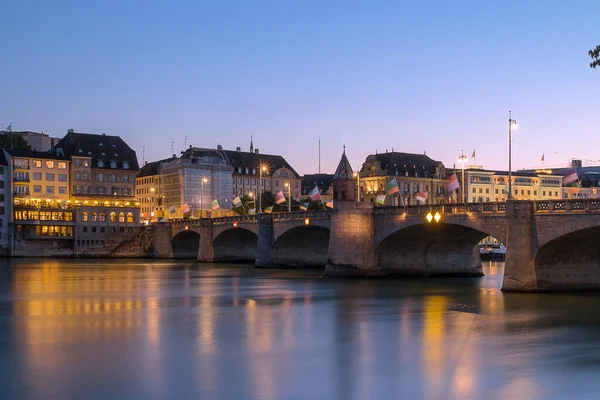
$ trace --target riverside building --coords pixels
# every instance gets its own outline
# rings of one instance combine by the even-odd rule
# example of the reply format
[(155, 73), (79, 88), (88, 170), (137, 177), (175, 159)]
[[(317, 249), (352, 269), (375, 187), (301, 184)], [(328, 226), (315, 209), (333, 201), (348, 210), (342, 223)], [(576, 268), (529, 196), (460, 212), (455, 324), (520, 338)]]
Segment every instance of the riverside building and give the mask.
[[(367, 157), (360, 170), (360, 202), (375, 202), (377, 195), (385, 194), (385, 184), (394, 179), (397, 183), (400, 191), (398, 196), (386, 196), (385, 205), (391, 206), (396, 205), (436, 204), (446, 202), (446, 186), (447, 182), (445, 168), (442, 162), (434, 160), (426, 155), (387, 151), (383, 153), (372, 154)], [(420, 193), (427, 193), (426, 203), (419, 203), (416, 196)]]

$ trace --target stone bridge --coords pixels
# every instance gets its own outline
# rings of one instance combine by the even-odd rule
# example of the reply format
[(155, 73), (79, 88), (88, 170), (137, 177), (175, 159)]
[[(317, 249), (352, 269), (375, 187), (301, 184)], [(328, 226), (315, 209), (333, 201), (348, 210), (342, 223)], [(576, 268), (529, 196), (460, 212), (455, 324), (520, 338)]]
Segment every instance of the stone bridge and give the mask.
[[(188, 257), (207, 262), (224, 261), (247, 261), (261, 267), (325, 266), (326, 275), (371, 277), (394, 276), (422, 276), (445, 275), (470, 276), (483, 275), (477, 244), (485, 236), (494, 236), (507, 246), (503, 291), (542, 291), (600, 289), (600, 199), (581, 200), (529, 201), (511, 201), (507, 203), (484, 203), (397, 207), (374, 207), (370, 204), (338, 203), (335, 211), (264, 214), (248, 217), (233, 217), (155, 225), (154, 254), (159, 257)], [(425, 215), (439, 213), (440, 221), (427, 222)]]

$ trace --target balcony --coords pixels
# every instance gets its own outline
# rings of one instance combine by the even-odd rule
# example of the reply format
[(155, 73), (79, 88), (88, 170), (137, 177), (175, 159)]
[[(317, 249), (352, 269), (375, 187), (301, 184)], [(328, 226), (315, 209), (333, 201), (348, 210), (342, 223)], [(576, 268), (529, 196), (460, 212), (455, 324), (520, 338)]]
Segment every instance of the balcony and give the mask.
[(30, 182), (30, 178), (28, 177), (16, 177), (13, 179), (14, 183), (28, 183)]

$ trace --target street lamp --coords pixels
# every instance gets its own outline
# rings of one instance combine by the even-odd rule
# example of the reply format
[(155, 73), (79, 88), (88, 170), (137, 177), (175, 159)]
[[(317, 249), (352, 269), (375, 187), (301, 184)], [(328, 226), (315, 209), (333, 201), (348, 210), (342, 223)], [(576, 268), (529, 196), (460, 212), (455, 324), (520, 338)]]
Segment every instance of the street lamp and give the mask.
[(291, 195), (291, 183), (285, 181), (284, 186), (288, 188), (288, 200), (289, 198), (288, 205), (288, 212), (291, 212), (291, 204), (292, 200)]
[(358, 171), (357, 171), (353, 174), (355, 178), (356, 176), (357, 182), (357, 197), (356, 201), (359, 202), (360, 202), (360, 176)]
[(152, 194), (151, 202), (151, 206), (150, 221), (153, 222), (154, 213), (155, 205), (155, 195), (154, 197), (155, 192), (155, 188), (153, 186), (150, 190)]
[(259, 186), (258, 190), (259, 202), (259, 212), (262, 212), (262, 194), (261, 196), (262, 190), (261, 191), (262, 182), (262, 178), (263, 172), (265, 172), (267, 171), (267, 167), (265, 165), (261, 165), (259, 169)]
[(465, 185), (466, 187), (464, 174), (465, 164), (468, 160), (467, 156), (465, 156), (463, 150), (461, 150), (461, 156), (459, 156), (458, 161), (461, 162), (462, 166), (462, 184), (461, 186), (462, 200), (463, 205), (465, 202)]
[(202, 218), (203, 216), (203, 203), (204, 189), (203, 191), (204, 184), (208, 182), (208, 179), (204, 177), (203, 177), (201, 181), (201, 192), (200, 205), (201, 213), (200, 217)]
[(512, 200), (512, 130), (518, 128), (517, 121), (512, 119), (511, 112), (509, 109), (509, 166), (509, 187), (508, 200)]
[[(249, 192), (248, 194), (253, 200), (253, 207), (255, 210), (256, 206), (256, 200), (253, 192)], [(256, 210), (255, 211), (256, 213)]]

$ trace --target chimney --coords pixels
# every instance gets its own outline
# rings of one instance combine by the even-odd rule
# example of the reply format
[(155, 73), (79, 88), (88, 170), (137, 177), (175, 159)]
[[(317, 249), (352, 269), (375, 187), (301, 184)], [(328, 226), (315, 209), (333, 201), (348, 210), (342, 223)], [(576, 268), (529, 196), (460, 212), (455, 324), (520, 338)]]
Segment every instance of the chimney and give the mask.
[(255, 154), (259, 154), (259, 149), (257, 149), (259, 148), (255, 149)]
[(102, 136), (106, 136), (106, 133), (102, 133)]
[(67, 133), (74, 133), (74, 129), (70, 128), (67, 130)]
[(217, 146), (217, 150), (220, 151), (222, 151), (223, 150), (222, 145), (218, 144)]
[(582, 160), (574, 159), (572, 161), (572, 167), (575, 168), (581, 168), (582, 166)]
[(236, 147), (236, 151), (239, 152), (241, 151), (241, 147), (237, 146), (239, 147)]

